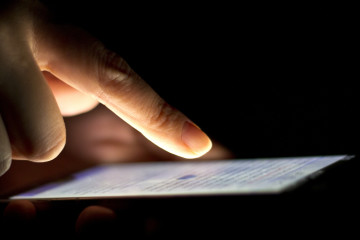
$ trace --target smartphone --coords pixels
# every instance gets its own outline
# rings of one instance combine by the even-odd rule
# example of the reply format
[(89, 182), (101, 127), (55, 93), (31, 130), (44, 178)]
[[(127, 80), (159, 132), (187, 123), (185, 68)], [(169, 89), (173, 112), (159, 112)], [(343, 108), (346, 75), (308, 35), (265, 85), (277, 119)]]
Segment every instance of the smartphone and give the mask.
[(332, 166), (353, 158), (348, 155), (336, 155), (332, 156), (316, 156), (294, 157), (249, 159), (241, 159), (210, 161), (153, 162), (112, 164), (108, 165), (100, 165), (74, 174), (65, 179), (49, 183), (8, 197), (9, 200), (18, 199), (43, 200), (101, 199), (152, 198), (187, 197), (216, 196), (236, 196), (266, 194), (278, 194), (294, 190), (307, 182), (311, 181)]
[[(333, 179), (339, 185), (339, 189), (349, 189), (343, 181), (345, 175), (357, 176), (352, 156), (346, 155), (334, 155), (332, 156), (316, 156), (205, 161), (126, 163), (96, 166), (76, 173), (64, 179), (33, 188), (7, 197), (4, 203), (16, 199), (27, 199), (35, 204), (37, 211), (37, 226), (51, 234), (55, 233), (66, 235), (70, 232), (80, 213), (89, 206), (98, 205), (112, 209), (117, 215), (115, 224), (104, 232), (134, 238), (134, 234), (148, 236), (148, 228), (153, 229), (150, 236), (170, 237), (174, 235), (186, 238), (190, 236), (209, 237), (216, 235), (228, 238), (236, 236), (253, 236), (262, 233), (267, 237), (270, 232), (277, 236), (284, 232), (288, 239), (288, 232), (305, 237), (316, 234), (323, 237), (324, 229), (339, 229), (339, 218), (349, 228), (357, 229), (356, 221), (348, 220), (347, 212), (355, 215), (359, 200), (353, 195), (347, 196), (344, 192), (331, 190), (329, 194), (307, 194), (309, 190), (303, 191), (304, 186), (322, 186), (317, 183), (319, 179)], [(311, 233), (304, 231), (311, 225)], [(351, 192), (356, 193), (352, 184)], [(318, 228), (315, 232), (313, 225)]]

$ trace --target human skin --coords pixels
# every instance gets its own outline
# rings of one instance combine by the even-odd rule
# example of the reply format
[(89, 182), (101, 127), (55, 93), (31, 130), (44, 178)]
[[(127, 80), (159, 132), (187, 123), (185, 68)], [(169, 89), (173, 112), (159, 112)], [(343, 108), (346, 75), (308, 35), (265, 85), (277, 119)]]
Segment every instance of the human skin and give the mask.
[(100, 102), (153, 143), (171, 153), (184, 158), (196, 158), (202, 156), (212, 148), (212, 142), (203, 131), (182, 113), (168, 104), (139, 76), (133, 71), (123, 58), (105, 48), (103, 44), (82, 30), (72, 26), (62, 25), (52, 22), (50, 13), (36, 1), (21, 0), (17, 1), (6, 1), (0, 4), (0, 110), (1, 117), (0, 122), (0, 175), (8, 170), (12, 159), (28, 160), (40, 162), (52, 160), (63, 150), (66, 140), (66, 132), (62, 115), (73, 115), (90, 110)]
[[(98, 162), (131, 161), (140, 159), (153, 160), (181, 160), (185, 158), (225, 158), (230, 155), (227, 150), (216, 144), (211, 152), (212, 142), (201, 129), (182, 113), (168, 104), (139, 76), (133, 71), (123, 58), (105, 48), (103, 44), (79, 28), (52, 22), (51, 14), (38, 1), (21, 0), (17, 1), (1, 1), (0, 6), (0, 175), (4, 175), (0, 180), (1, 192), (5, 192), (12, 187), (46, 181)], [(90, 111), (100, 103), (108, 109), (101, 107), (89, 113), (90, 123), (99, 127), (102, 120), (106, 119), (117, 132), (104, 130), (100, 135), (93, 135), (81, 124), (71, 124), (67, 125), (78, 129), (79, 137), (71, 136), (70, 141), (63, 152), (67, 139), (63, 116), (73, 116)], [(20, 221), (26, 224), (36, 218), (37, 208), (29, 201), (13, 201), (6, 207), (4, 213), (5, 219), (11, 218), (17, 227)], [(79, 232), (85, 232), (88, 225), (93, 225), (94, 220), (115, 218), (112, 209), (96, 206), (92, 206), (83, 210), (77, 219), (76, 228)], [(34, 162), (46, 162), (56, 158), (54, 162), (37, 165), (25, 162), (16, 162), (10, 170), (11, 160), (26, 160)], [(91, 145), (95, 158), (92, 162), (82, 162), (81, 159), (86, 159)], [(85, 143), (79, 148), (78, 142)], [(90, 137), (91, 141), (85, 142)]]
[[(15, 161), (9, 171), (0, 178), (0, 195), (4, 195), (54, 180), (66, 176), (71, 173), (101, 163), (113, 163), (147, 161), (187, 161), (180, 157), (171, 154), (154, 145), (104, 106), (99, 106), (89, 112), (76, 116), (65, 118), (67, 130), (67, 143), (61, 154), (52, 161), (41, 163), (36, 163), (25, 161)], [(142, 229), (142, 226), (128, 226), (134, 224), (129, 222), (126, 226), (118, 226), (119, 222), (125, 221), (128, 216), (120, 211), (111, 209), (107, 206), (92, 205), (80, 210), (79, 215), (75, 216), (73, 228), (65, 230), (83, 235), (91, 235), (96, 231), (100, 233), (105, 230), (110, 233), (128, 227), (137, 228), (141, 231), (156, 231), (157, 219), (143, 219), (143, 224), (156, 225), (148, 229)], [(44, 207), (34, 205), (31, 201), (22, 200), (20, 201), (13, 201), (4, 209), (3, 220), (6, 224), (0, 225), (0, 229), (20, 229), (27, 228), (30, 233), (37, 235), (46, 229), (36, 224), (39, 222), (38, 217), (44, 211)], [(233, 157), (229, 151), (214, 140), (213, 148), (207, 153), (196, 161), (218, 159), (224, 159)], [(124, 209), (125, 213), (130, 209)]]

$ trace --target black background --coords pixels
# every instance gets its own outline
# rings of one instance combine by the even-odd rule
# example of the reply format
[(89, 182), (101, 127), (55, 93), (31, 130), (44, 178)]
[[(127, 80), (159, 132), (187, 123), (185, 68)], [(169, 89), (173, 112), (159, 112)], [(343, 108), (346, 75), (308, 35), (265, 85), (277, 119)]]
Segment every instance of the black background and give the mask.
[(358, 150), (357, 141), (358, 89), (357, 82), (359, 78), (355, 62), (357, 58), (355, 44), (354, 15), (338, 6), (323, 5), (317, 6), (312, 5), (306, 6), (223, 4), (146, 4), (134, 2), (100, 1), (93, 2), (69, 1), (44, 1), (46, 5), (69, 23), (75, 23), (100, 39), (111, 49), (118, 53), (162, 96), (171, 104), (185, 113), (213, 138), (232, 150), (237, 157), (258, 157), (327, 154), (356, 154)]

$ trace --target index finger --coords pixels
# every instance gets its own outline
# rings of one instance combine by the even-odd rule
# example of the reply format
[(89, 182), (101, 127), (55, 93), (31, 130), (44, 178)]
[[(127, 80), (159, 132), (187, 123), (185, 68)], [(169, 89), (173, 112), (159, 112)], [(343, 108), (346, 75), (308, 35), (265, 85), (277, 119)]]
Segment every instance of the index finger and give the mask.
[(82, 92), (92, 96), (105, 105), (125, 121), (139, 131), (147, 138), (160, 147), (176, 155), (187, 158), (197, 158), (210, 150), (212, 145), (211, 141), (204, 132), (182, 113), (169, 105), (144, 81), (138, 76), (120, 56), (108, 50), (100, 43), (81, 30), (68, 27), (61, 27), (53, 28), (52, 25), (46, 25), (34, 41), (34, 53), (39, 65), (42, 70), (47, 70), (66, 83)]

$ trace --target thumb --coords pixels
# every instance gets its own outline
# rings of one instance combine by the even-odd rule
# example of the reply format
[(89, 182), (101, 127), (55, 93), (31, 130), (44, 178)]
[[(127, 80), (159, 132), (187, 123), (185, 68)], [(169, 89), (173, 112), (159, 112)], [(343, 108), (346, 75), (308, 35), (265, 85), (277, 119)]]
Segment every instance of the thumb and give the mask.
[(204, 132), (182, 113), (165, 102), (141, 77), (137, 75), (121, 57), (107, 49), (100, 43), (81, 30), (67, 27), (58, 27), (54, 28), (49, 25), (42, 32), (46, 37), (40, 35), (37, 44), (37, 51), (35, 55), (41, 68), (50, 72), (55, 76), (78, 90), (92, 96), (111, 110), (129, 124), (135, 128), (151, 141), (160, 147), (172, 153), (185, 158), (194, 158), (199, 157), (209, 151), (212, 145), (211, 141)]

